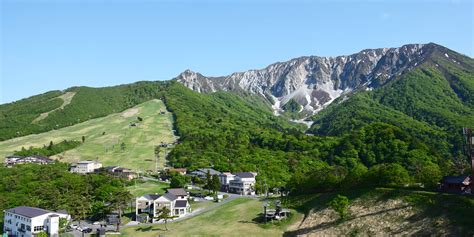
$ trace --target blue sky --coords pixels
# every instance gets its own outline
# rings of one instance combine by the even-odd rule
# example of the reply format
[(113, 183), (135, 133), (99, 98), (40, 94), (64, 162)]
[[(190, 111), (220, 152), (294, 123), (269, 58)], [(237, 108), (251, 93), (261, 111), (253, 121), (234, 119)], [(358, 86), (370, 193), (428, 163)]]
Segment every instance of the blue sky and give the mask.
[(396, 1), (366, 0), (306, 1), (232, 1), (218, 0), (212, 1), (108, 0), (0, 0), (1, 36), (0, 67), (0, 103), (5, 103), (54, 89), (65, 89), (72, 86), (109, 86), (143, 80), (168, 80), (188, 68), (208, 76), (226, 75), (236, 71), (260, 68), (277, 61), (283, 61), (303, 55), (334, 56), (354, 53), (366, 48), (394, 47), (409, 43), (423, 43), (434, 42), (473, 57), (474, 53), (473, 20), (473, 2), (468, 0)]

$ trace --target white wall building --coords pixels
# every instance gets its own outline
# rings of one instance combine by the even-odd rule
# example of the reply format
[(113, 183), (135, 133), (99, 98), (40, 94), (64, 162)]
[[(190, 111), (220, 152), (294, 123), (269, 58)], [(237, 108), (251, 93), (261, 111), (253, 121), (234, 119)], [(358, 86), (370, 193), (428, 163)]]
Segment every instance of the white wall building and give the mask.
[(76, 163), (71, 165), (70, 171), (74, 173), (79, 173), (83, 174), (92, 173), (97, 169), (101, 168), (102, 166), (102, 164), (100, 162), (87, 160), (88, 161), (80, 161)]
[(219, 180), (221, 184), (221, 191), (229, 192), (229, 187), (230, 181), (235, 180), (235, 175), (229, 172), (224, 172), (219, 175)]
[(151, 218), (154, 223), (155, 217), (159, 215), (160, 209), (165, 207), (170, 210), (170, 215), (176, 217), (180, 217), (187, 214), (187, 213), (191, 212), (190, 204), (189, 204), (187, 192), (183, 189), (169, 189), (167, 193), (163, 195), (153, 194), (149, 194), (136, 198), (136, 221), (149, 221), (139, 218), (143, 213), (147, 214), (148, 218)]
[(45, 231), (50, 237), (55, 237), (59, 236), (59, 218), (65, 218), (70, 222), (70, 215), (64, 212), (55, 212), (39, 208), (24, 206), (21, 206), (10, 209), (4, 211), (4, 232), (10, 236), (25, 237), (29, 237), (34, 236), (40, 232)]
[(242, 172), (240, 173), (236, 173), (234, 179), (229, 181), (229, 190), (230, 192), (239, 194), (244, 195), (255, 195), (255, 186), (257, 173), (251, 172)]

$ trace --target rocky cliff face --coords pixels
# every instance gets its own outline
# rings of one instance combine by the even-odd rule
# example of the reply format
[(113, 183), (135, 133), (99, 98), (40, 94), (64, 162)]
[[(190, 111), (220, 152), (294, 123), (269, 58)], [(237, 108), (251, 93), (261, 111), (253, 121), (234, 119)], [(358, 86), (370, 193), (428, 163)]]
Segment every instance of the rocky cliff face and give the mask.
[(246, 91), (266, 97), (272, 102), (275, 113), (279, 114), (282, 110), (282, 106), (292, 99), (303, 106), (299, 112), (311, 115), (318, 112), (340, 96), (353, 91), (364, 90), (369, 90), (380, 87), (396, 77), (422, 63), (437, 45), (433, 44), (411, 44), (396, 48), (368, 49), (352, 55), (333, 57), (322, 57), (314, 56), (302, 57), (283, 62), (274, 63), (263, 69), (234, 73), (228, 76), (218, 77), (206, 77), (198, 73), (187, 70), (180, 74), (176, 79), (192, 90), (206, 93), (218, 91)]

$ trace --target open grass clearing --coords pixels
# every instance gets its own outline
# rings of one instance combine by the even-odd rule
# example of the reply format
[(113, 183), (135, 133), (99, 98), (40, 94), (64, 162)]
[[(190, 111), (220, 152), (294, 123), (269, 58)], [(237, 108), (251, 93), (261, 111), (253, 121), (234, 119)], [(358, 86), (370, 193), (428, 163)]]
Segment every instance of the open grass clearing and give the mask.
[[(168, 227), (169, 231), (166, 231), (163, 224), (147, 225), (143, 225), (125, 228), (121, 230), (122, 236), (156, 236), (160, 235), (171, 236), (282, 236), (287, 226), (285, 225), (263, 226), (257, 223), (259, 215), (263, 212), (263, 202), (257, 199), (245, 198), (238, 198), (217, 208), (186, 220), (174, 223), (168, 223)], [(301, 214), (295, 214), (300, 218)]]
[(141, 181), (137, 181), (132, 185), (128, 187), (127, 186), (128, 191), (135, 197), (139, 197), (144, 195), (147, 194), (163, 194), (165, 193), (167, 188), (169, 188), (169, 184), (167, 183), (160, 182), (156, 181), (145, 181), (147, 182)]

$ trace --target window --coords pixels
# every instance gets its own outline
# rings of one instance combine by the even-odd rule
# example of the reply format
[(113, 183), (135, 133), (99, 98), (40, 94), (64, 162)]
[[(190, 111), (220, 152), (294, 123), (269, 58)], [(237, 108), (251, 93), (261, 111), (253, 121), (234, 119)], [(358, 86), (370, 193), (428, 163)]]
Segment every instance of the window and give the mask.
[(37, 231), (41, 231), (45, 228), (42, 226), (35, 226), (34, 229), (35, 233)]

